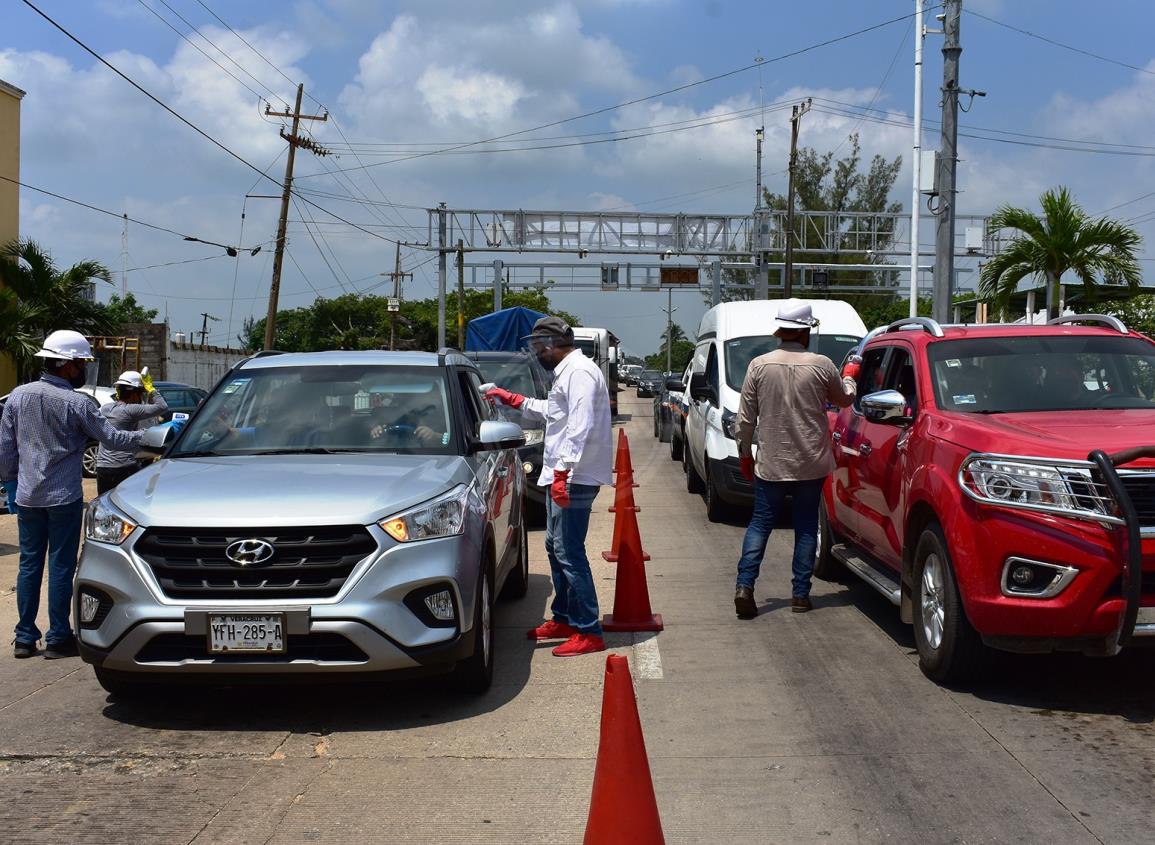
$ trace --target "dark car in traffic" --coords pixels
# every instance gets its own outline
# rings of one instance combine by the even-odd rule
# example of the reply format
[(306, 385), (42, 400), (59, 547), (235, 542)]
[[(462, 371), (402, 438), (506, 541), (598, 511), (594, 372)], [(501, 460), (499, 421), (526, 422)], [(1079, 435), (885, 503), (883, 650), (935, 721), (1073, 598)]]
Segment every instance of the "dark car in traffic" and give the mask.
[(652, 397), (660, 390), (663, 379), (663, 374), (654, 370), (644, 370), (638, 375), (637, 384), (637, 395), (639, 398), (646, 397)]
[(165, 422), (171, 420), (173, 414), (178, 412), (192, 414), (200, 405), (208, 395), (207, 391), (191, 385), (175, 382), (163, 381), (154, 383), (155, 390), (165, 399), (169, 410), (159, 417), (159, 422)]
[[(550, 383), (549, 375), (533, 356), (526, 352), (490, 351), (466, 351), (465, 355), (476, 363), (484, 381), (528, 397), (543, 399), (547, 397)], [(545, 524), (545, 489), (536, 484), (542, 469), (545, 425), (544, 421), (532, 418), (509, 406), (499, 405), (498, 412), (502, 419), (517, 423), (525, 433), (525, 444), (517, 450), (527, 479), (526, 494), (529, 515), (534, 524)]]

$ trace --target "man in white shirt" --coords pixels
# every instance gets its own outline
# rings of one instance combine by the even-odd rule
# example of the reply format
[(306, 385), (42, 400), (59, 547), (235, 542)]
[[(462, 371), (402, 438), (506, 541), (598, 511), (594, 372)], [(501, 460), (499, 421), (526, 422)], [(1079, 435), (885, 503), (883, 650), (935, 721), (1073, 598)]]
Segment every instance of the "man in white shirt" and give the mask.
[(486, 396), (546, 421), (543, 467), (538, 486), (548, 486), (546, 547), (551, 566), (555, 594), (551, 609), (553, 618), (527, 633), (534, 640), (566, 638), (566, 642), (553, 649), (554, 656), (576, 656), (605, 650), (598, 603), (585, 545), (592, 505), (601, 485), (612, 483), (612, 443), (609, 393), (600, 369), (574, 346), (573, 331), (561, 318), (549, 316), (539, 319), (526, 341), (544, 367), (554, 372), (554, 381), (547, 400), (528, 398), (496, 387), (487, 391)]

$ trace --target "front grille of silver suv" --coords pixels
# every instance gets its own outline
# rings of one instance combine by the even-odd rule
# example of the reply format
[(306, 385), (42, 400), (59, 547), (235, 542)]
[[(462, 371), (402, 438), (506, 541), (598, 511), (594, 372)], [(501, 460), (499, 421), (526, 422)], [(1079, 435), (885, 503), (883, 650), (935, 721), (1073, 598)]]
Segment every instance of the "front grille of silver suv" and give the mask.
[[(199, 528), (148, 528), (135, 544), (134, 552), (148, 564), (165, 596), (176, 599), (295, 599), (328, 598), (337, 594), (358, 563), (376, 550), (377, 544), (363, 525), (311, 527), (282, 527), (273, 529)], [(236, 552), (238, 542), (262, 541), (272, 547), (272, 554), (265, 560), (249, 562)], [(230, 558), (227, 552), (231, 545), (242, 563)]]

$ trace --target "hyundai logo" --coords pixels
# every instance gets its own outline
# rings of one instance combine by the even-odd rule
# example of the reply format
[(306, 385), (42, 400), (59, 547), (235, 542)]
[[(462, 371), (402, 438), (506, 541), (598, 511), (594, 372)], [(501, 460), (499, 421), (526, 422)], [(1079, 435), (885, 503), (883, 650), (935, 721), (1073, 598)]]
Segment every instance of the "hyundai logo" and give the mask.
[(267, 562), (273, 557), (275, 550), (273, 545), (265, 540), (253, 538), (249, 539), (237, 540), (226, 547), (225, 554), (228, 559), (241, 567), (256, 566)]

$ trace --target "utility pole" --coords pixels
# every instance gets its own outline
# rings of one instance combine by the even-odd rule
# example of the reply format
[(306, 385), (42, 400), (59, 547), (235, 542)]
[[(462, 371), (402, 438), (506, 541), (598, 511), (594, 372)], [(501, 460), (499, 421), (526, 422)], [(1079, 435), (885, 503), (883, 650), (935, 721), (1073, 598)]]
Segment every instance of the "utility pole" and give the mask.
[(310, 140), (299, 137), (299, 127), (301, 119), (325, 121), (329, 115), (301, 115), (301, 106), (303, 91), (303, 84), (299, 84), (293, 113), (273, 112), (266, 104), (265, 115), (275, 117), (292, 118), (292, 129), (289, 135), (284, 134), (283, 127), (280, 134), (289, 143), (272, 273), (266, 322), (264, 349), (272, 349), (275, 341), (276, 321), (280, 283), (285, 245), (287, 221), (292, 189), (292, 181), (296, 147), (302, 146), (319, 155), (327, 155), (329, 151), (319, 147)]
[(914, 83), (912, 180), (911, 219), (911, 247), (910, 296), (909, 317), (918, 317), (918, 279), (920, 254), (921, 170), (922, 111), (922, 79), (923, 47), (925, 35), (923, 21), (923, 8), (924, 0), (915, 0), (915, 68)]
[(768, 299), (768, 275), (766, 241), (768, 235), (766, 214), (763, 207), (762, 154), (764, 135), (764, 125), (755, 131), (756, 145), (756, 200), (754, 210), (754, 220), (757, 254), (756, 258), (755, 299)]
[(954, 253), (956, 202), (957, 126), (959, 95), (959, 73), (961, 0), (944, 0), (944, 41), (942, 52), (944, 57), (940, 154), (936, 181), (939, 197), (933, 295), (933, 317), (940, 322), (951, 321), (954, 280)]
[(672, 315), (677, 309), (672, 306), (672, 288), (667, 288), (667, 306), (665, 310), (667, 317), (666, 348), (667, 348), (666, 363), (666, 372), (672, 371)]
[(127, 299), (128, 286), (127, 282), (128, 262), (128, 220), (127, 211), (123, 215), (122, 244), (122, 268), (121, 291), (121, 300)]
[(788, 183), (785, 254), (783, 274), (783, 297), (789, 299), (792, 295), (792, 286), (794, 234), (793, 230), (794, 218), (795, 179), (797, 160), (797, 146), (801, 117), (810, 110), (812, 100), (808, 98), (805, 102), (793, 107), (791, 121), (791, 146), (788, 170)]
[(396, 350), (396, 332), (402, 289), (402, 282), (405, 277), (412, 278), (413, 274), (402, 272), (400, 252), (400, 245), (399, 241), (396, 245), (395, 260), (395, 268), (392, 273), (384, 274), (393, 280), (393, 299), (396, 304), (396, 309), (390, 302), (390, 350)]
[(438, 215), (438, 350), (443, 349), (446, 345), (446, 302), (447, 280), (447, 232), (446, 203), (442, 202), (439, 204)]
[(207, 325), (209, 320), (217, 322), (221, 319), (206, 312), (201, 312), (202, 319), (202, 328), (199, 333), (201, 337), (201, 347), (204, 348), (208, 333)]
[(457, 245), (458, 280), (457, 285), (457, 348), (463, 351), (465, 343), (465, 322), (464, 309), (465, 303), (464, 280), (464, 247), (463, 240), (459, 239)]

